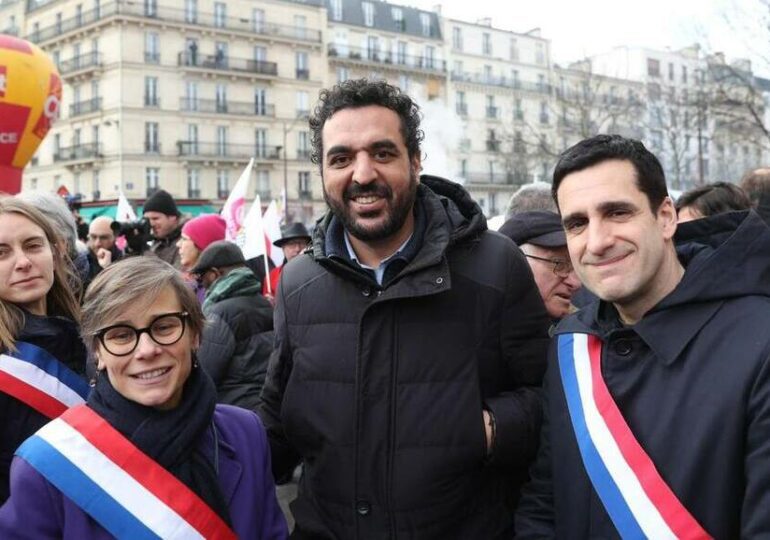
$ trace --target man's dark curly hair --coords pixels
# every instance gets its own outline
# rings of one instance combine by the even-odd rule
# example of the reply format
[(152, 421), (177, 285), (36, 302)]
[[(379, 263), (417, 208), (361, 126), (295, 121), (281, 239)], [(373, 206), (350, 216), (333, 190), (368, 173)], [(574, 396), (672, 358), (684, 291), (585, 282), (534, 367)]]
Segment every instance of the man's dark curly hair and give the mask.
[(400, 118), (402, 136), (410, 159), (420, 154), (420, 144), (424, 137), (424, 133), (420, 128), (421, 114), (418, 105), (407, 95), (398, 88), (381, 80), (356, 79), (342, 82), (329, 89), (322, 90), (319, 95), (319, 102), (309, 120), (312, 147), (311, 160), (322, 169), (323, 157), (322, 130), (327, 120), (338, 111), (349, 108), (358, 108), (373, 105), (385, 107), (395, 112)]

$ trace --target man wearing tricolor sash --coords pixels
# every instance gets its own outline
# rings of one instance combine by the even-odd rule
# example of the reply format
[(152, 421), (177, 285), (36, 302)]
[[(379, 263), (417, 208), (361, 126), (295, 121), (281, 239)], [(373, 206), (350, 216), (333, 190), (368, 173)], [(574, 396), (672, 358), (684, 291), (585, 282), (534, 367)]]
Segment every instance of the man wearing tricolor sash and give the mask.
[(540, 451), (516, 515), (517, 538), (763, 538), (770, 536), (770, 229), (755, 212), (734, 212), (678, 225), (660, 162), (640, 142), (617, 136), (600, 135), (580, 142), (563, 153), (554, 171), (553, 193), (561, 214), (571, 260), (583, 284), (598, 297), (597, 301), (561, 322), (551, 343)]

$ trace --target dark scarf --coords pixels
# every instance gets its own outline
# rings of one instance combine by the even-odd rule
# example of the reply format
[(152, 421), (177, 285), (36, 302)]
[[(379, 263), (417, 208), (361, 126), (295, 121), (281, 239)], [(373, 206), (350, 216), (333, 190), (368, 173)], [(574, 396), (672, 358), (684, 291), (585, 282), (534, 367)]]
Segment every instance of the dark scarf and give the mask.
[(214, 466), (201, 451), (200, 442), (207, 429), (213, 429), (213, 415), (216, 402), (216, 391), (212, 380), (199, 367), (194, 367), (185, 384), (180, 404), (172, 410), (164, 411), (141, 405), (124, 397), (113, 388), (106, 373), (101, 373), (88, 400), (88, 405), (136, 446), (186, 485), (204, 501), (227, 523), (231, 524), (228, 506), (222, 493)]

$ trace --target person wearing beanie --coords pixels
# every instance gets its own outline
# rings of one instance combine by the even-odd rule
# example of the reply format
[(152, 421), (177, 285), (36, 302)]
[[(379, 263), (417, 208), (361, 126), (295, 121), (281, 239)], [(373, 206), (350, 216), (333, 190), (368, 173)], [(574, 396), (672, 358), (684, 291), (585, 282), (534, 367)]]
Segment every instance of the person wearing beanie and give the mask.
[(152, 231), (153, 239), (150, 248), (146, 253), (155, 255), (177, 268), (181, 267), (179, 252), (176, 244), (181, 234), (181, 217), (173, 198), (166, 190), (159, 190), (147, 199), (143, 208), (143, 217), (148, 221)]
[(196, 263), (200, 255), (211, 243), (225, 239), (225, 231), (226, 225), (224, 219), (220, 216), (216, 214), (204, 214), (187, 221), (182, 227), (181, 236), (176, 245), (179, 251), (181, 267), (184, 270), (189, 271)]

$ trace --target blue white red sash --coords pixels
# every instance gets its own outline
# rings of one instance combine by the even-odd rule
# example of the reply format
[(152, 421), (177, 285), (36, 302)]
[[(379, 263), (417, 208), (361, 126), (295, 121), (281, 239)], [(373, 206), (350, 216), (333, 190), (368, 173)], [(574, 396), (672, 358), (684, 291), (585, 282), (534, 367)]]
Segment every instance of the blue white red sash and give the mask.
[(601, 374), (601, 341), (595, 336), (583, 334), (565, 334), (558, 337), (559, 368), (573, 427), (585, 468), (594, 488), (622, 538), (681, 539), (702, 539), (711, 538), (679, 500), (660, 475), (654, 464), (634, 436), (613, 399)]
[(0, 391), (21, 401), (49, 418), (55, 418), (71, 407), (85, 403), (90, 388), (85, 381), (44, 349), (29, 343), (16, 342), (16, 352), (10, 352), (0, 355)]
[(71, 409), (45, 426), (21, 445), (16, 454), (27, 462), (52, 484), (115, 537), (131, 539), (235, 539), (236, 535), (210, 507), (182, 482), (136, 447), (88, 406), (79, 406)]

